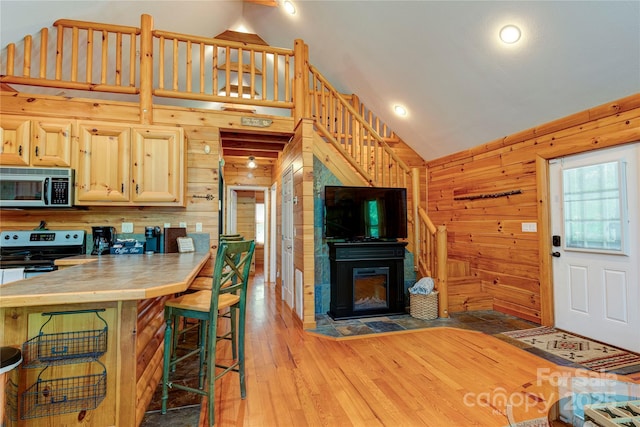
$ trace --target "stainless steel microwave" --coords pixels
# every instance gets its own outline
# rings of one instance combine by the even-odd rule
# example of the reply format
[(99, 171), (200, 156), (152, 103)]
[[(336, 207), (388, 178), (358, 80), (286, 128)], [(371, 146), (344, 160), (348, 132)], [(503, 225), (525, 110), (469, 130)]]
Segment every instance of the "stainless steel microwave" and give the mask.
[(15, 167), (0, 167), (0, 208), (38, 208), (71, 207), (73, 203), (74, 177), (73, 169), (67, 168), (16, 167)]

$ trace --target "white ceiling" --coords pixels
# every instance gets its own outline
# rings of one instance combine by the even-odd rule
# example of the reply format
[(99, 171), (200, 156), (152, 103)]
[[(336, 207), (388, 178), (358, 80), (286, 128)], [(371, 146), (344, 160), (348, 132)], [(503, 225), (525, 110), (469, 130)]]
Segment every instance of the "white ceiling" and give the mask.
[[(339, 91), (355, 94), (425, 159), (429, 160), (476, 146), (640, 91), (640, 1), (296, 1), (297, 15), (287, 16), (282, 9), (243, 2), (239, 0), (161, 1), (76, 0), (60, 1), (2, 0), (0, 4), (1, 46), (18, 41), (61, 18), (139, 26), (141, 13), (153, 15), (155, 27), (164, 30), (204, 36), (213, 36), (241, 24), (273, 46), (292, 48), (294, 39), (299, 38), (309, 45), (310, 61)], [(498, 29), (510, 23), (520, 26), (523, 32), (521, 42), (514, 46), (501, 45), (497, 40)], [(401, 120), (391, 113), (393, 103), (404, 103), (411, 113)]]

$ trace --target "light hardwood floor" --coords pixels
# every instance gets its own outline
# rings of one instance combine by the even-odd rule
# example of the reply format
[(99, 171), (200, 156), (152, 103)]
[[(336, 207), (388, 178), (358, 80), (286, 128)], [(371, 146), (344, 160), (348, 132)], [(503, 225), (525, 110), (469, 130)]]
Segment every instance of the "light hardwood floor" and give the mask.
[[(216, 390), (216, 426), (225, 426), (508, 426), (507, 404), (512, 404), (513, 418), (517, 421), (545, 417), (552, 403), (558, 400), (558, 378), (585, 373), (560, 367), (488, 335), (472, 331), (444, 328), (338, 341), (305, 333), (290, 310), (281, 303), (274, 285), (264, 283), (259, 274), (252, 280), (247, 325), (247, 398), (240, 400), (237, 374), (227, 375), (220, 380)], [(640, 374), (622, 380), (640, 382)]]

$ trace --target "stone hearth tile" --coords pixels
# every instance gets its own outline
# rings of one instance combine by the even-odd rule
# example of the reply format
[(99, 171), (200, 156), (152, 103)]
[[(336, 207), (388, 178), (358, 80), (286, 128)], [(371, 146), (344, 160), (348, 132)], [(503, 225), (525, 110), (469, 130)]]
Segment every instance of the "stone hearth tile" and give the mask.
[(323, 335), (331, 337), (340, 337), (343, 335), (335, 328), (336, 327), (324, 325), (326, 326), (321, 326), (314, 329), (309, 330), (309, 332)]
[(359, 322), (359, 324), (355, 324), (340, 326), (336, 326), (335, 329), (339, 331), (343, 336), (348, 336), (361, 335), (372, 334), (375, 332), (371, 328)]
[(398, 324), (390, 321), (368, 321), (364, 322), (366, 326), (370, 327), (373, 331), (378, 332), (385, 332), (405, 330), (407, 329)]

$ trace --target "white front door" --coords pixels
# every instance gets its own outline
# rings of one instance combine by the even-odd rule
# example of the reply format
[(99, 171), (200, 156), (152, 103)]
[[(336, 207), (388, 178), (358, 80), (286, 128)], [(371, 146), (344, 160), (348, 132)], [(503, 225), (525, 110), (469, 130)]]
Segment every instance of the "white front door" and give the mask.
[(640, 201), (638, 196), (640, 155), (640, 143), (572, 156), (550, 162), (550, 190), (552, 205), (551, 211), (555, 325), (560, 329), (640, 353), (640, 255), (639, 243), (640, 239), (639, 220)]
[(293, 210), (293, 173), (292, 168), (288, 168), (285, 172), (282, 178), (282, 298), (290, 308), (294, 308), (294, 261), (293, 257), (294, 237)]

